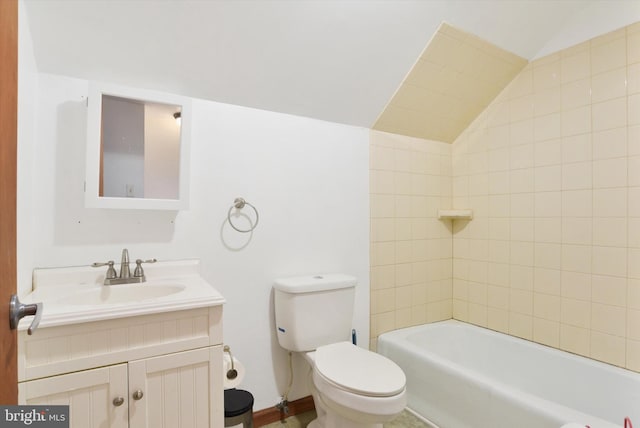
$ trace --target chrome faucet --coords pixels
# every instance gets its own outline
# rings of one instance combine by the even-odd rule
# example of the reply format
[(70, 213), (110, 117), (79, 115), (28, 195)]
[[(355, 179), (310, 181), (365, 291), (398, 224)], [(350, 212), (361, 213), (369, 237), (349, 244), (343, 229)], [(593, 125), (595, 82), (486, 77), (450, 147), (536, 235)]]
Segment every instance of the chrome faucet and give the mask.
[(122, 251), (121, 258), (120, 272), (119, 277), (123, 279), (126, 279), (131, 277), (131, 275), (129, 265), (129, 258), (128, 249), (124, 248)]
[(156, 259), (143, 260), (139, 259), (136, 260), (136, 266), (133, 277), (131, 274), (129, 263), (129, 254), (127, 249), (125, 247), (122, 251), (121, 257), (120, 272), (118, 275), (113, 265), (115, 264), (113, 260), (106, 262), (96, 262), (91, 265), (93, 267), (109, 266), (108, 267), (104, 282), (104, 285), (113, 285), (135, 283), (141, 283), (147, 281), (142, 266), (143, 263), (156, 263)]

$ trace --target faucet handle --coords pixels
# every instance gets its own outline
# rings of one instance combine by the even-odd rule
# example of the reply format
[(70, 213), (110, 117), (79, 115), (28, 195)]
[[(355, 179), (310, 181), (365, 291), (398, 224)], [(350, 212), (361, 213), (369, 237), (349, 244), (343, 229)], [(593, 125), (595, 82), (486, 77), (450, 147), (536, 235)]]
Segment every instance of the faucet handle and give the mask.
[(143, 262), (144, 263), (153, 263), (157, 262), (157, 259), (153, 258), (153, 259), (144, 260), (138, 259), (136, 261), (136, 266), (134, 272), (134, 277), (144, 277), (144, 271), (142, 267)]
[(106, 279), (111, 279), (116, 278), (117, 274), (114, 267), (114, 262), (115, 261), (111, 260), (107, 262), (94, 262), (91, 266), (95, 268), (96, 267), (108, 266), (107, 272), (106, 275)]

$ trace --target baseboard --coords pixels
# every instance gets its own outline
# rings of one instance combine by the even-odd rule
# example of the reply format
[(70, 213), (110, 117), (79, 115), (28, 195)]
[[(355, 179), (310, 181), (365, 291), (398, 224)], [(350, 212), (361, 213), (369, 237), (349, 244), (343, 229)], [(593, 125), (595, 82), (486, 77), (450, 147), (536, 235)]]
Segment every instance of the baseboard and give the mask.
[(286, 417), (304, 413), (315, 409), (312, 397), (308, 396), (288, 403), (288, 407), (289, 411), (287, 415), (277, 407), (273, 407), (257, 411), (253, 413), (253, 419), (254, 427), (260, 427), (274, 422), (281, 421)]

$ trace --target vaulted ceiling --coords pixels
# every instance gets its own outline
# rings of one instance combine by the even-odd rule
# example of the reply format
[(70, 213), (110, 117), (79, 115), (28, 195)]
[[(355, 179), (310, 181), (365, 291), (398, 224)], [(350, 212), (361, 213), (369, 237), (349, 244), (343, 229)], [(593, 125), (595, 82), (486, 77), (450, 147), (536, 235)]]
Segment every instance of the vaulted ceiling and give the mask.
[(489, 104), (527, 64), (527, 60), (465, 32), (443, 23), (438, 30), (375, 123), (374, 129), (415, 137), (452, 143), (460, 134)]
[(175, 93), (194, 97), (371, 128), (392, 98), (443, 22), (526, 60), (539, 56), (572, 19), (597, 3), (603, 4), (639, 2), (632, 0), (327, 0), (24, 0), (38, 71)]

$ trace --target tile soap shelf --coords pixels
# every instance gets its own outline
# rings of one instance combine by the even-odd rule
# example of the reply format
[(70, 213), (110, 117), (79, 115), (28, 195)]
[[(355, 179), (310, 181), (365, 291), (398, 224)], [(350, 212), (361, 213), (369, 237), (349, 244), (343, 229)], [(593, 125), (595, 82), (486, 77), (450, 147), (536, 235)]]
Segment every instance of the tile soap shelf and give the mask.
[(473, 209), (438, 209), (438, 219), (448, 219), (455, 220), (459, 219), (464, 220), (472, 220), (473, 216)]

